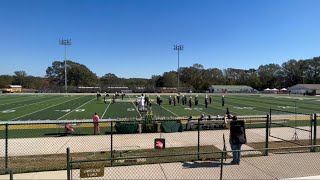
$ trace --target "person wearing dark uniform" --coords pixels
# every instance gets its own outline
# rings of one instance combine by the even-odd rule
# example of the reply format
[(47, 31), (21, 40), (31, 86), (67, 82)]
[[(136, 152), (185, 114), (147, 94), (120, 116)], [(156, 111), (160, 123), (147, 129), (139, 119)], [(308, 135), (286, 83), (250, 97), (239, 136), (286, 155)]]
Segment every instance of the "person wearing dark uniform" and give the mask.
[(223, 94), (221, 101), (222, 99), (222, 105), (223, 107), (225, 103), (225, 99)]
[(208, 98), (205, 98), (205, 108), (207, 108), (208, 104)]
[(195, 100), (195, 106), (199, 105), (198, 104), (198, 95), (196, 95), (194, 102)]
[(114, 94), (112, 98), (112, 102), (114, 105), (115, 101), (116, 95)]
[(122, 92), (121, 95), (122, 101), (123, 99), (125, 94)]
[(212, 101), (212, 96), (210, 94), (209, 98), (209, 102), (211, 105)]
[(145, 101), (146, 105), (149, 105), (150, 101), (149, 103), (149, 99), (148, 95), (145, 95)]
[(159, 94), (156, 98), (157, 104), (160, 105), (159, 100)]
[(188, 104), (187, 103), (187, 98), (188, 97), (184, 96), (184, 105)]
[(174, 95), (173, 100), (173, 105), (176, 106), (176, 97)]
[(99, 101), (99, 98), (101, 95), (98, 91), (96, 97), (97, 95), (97, 101)]
[(177, 102), (179, 105), (180, 101), (180, 93), (178, 93), (177, 98)]
[(228, 119), (231, 119), (231, 115), (229, 109), (227, 107), (226, 111), (226, 115)]
[(190, 97), (189, 102), (189, 106), (191, 109), (192, 105), (192, 97)]
[(182, 105), (185, 105), (185, 95), (183, 95), (182, 98)]

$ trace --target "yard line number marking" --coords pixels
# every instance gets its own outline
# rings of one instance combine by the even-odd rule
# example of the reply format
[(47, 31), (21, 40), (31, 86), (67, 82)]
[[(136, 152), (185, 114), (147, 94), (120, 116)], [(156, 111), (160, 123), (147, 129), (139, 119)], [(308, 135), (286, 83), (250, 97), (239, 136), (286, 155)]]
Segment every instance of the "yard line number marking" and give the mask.
[[(94, 98), (85, 103), (74, 109), (75, 110), (70, 111), (70, 109), (66, 109), (69, 110), (68, 113), (67, 113), (56, 120), (59, 120), (69, 114), (83, 106), (87, 104), (97, 98)], [(60, 110), (63, 111), (65, 110)]]

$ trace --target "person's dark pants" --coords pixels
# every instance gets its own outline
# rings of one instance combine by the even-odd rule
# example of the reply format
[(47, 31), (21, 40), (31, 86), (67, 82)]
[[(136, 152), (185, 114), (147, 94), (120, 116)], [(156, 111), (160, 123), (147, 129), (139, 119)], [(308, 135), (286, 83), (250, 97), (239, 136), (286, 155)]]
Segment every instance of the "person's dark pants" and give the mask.
[(232, 151), (233, 156), (233, 160), (232, 163), (236, 164), (240, 164), (241, 152), (239, 151), (234, 151), (237, 150), (241, 150), (241, 148), (242, 144), (233, 144), (230, 139), (230, 145), (233, 152)]

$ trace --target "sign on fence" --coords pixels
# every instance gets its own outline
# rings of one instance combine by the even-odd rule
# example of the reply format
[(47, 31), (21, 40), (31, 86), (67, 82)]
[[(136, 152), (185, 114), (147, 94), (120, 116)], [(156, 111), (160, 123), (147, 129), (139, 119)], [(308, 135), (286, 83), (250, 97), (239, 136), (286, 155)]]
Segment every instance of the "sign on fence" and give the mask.
[(97, 177), (103, 177), (104, 175), (104, 166), (100, 166), (102, 167), (81, 167), (80, 170), (80, 178), (84, 178)]
[(154, 141), (154, 149), (165, 149), (165, 139), (163, 138), (156, 138)]

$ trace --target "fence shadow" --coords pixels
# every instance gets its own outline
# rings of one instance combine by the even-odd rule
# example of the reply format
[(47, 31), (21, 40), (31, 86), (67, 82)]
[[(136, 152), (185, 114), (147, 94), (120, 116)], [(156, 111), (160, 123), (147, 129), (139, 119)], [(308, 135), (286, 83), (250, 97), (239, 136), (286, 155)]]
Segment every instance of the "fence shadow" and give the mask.
[(196, 161), (194, 162), (185, 162), (181, 165), (185, 168), (201, 168), (216, 167), (220, 167), (221, 164), (220, 161)]

